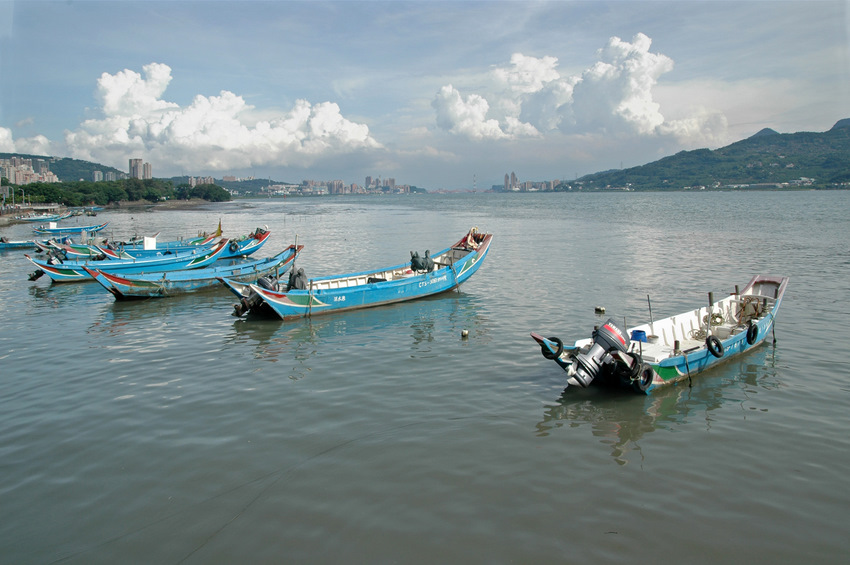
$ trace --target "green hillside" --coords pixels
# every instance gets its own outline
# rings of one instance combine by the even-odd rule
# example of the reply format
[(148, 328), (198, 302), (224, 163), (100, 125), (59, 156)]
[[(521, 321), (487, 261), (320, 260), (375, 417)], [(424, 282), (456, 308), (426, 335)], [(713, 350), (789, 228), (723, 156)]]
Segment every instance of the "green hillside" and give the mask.
[(89, 181), (93, 180), (93, 172), (98, 170), (104, 173), (111, 172), (115, 173), (118, 179), (122, 175), (126, 175), (126, 172), (107, 166), (91, 162), (76, 159), (14, 153), (0, 153), (0, 159), (8, 159), (12, 157), (21, 157), (27, 159), (47, 161), (50, 171), (57, 175), (60, 180), (65, 182), (76, 181)]
[(783, 135), (767, 128), (749, 138), (715, 150), (703, 149), (684, 151), (648, 164), (627, 169), (607, 171), (584, 176), (574, 182), (560, 186), (559, 190), (628, 188), (634, 190), (680, 190), (690, 188), (792, 188), (803, 186), (827, 188), (850, 187), (850, 118), (840, 121), (827, 132), (803, 132)]

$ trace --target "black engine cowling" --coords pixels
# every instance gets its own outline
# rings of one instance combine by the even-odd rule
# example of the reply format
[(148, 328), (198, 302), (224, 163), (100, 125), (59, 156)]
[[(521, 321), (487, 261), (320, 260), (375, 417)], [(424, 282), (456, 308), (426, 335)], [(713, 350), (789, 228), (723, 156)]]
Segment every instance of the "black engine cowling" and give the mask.
[(609, 318), (603, 326), (592, 333), (593, 341), (587, 350), (575, 355), (575, 359), (572, 367), (571, 376), (583, 387), (587, 387), (596, 378), (605, 371), (614, 370), (618, 362), (627, 365), (626, 369), (631, 373), (635, 365), (640, 366), (640, 360), (628, 354), (630, 340), (625, 330), (620, 327), (614, 320)]

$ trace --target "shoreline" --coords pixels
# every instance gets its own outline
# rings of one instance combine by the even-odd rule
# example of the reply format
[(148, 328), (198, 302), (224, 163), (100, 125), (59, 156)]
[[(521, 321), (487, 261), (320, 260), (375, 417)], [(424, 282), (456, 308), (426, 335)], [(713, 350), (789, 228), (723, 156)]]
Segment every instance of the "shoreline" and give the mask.
[[(161, 202), (153, 203), (145, 201), (122, 201), (117, 204), (111, 204), (103, 207), (103, 211), (132, 211), (141, 209), (152, 208), (165, 211), (190, 209), (199, 207), (210, 202), (202, 199), (193, 199), (189, 200), (170, 200)], [(26, 214), (34, 211), (30, 208), (19, 208), (21, 209), (10, 210), (5, 214), (0, 214), (0, 227), (19, 224), (28, 222), (16, 219), (15, 216)]]

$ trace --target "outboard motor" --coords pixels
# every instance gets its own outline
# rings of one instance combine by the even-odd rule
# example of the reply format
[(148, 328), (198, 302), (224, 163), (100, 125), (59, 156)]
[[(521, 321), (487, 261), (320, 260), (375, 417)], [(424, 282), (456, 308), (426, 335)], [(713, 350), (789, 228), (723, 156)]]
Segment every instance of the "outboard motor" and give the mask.
[(300, 268), (296, 271), (290, 271), (290, 275), (287, 287), (287, 291), (292, 290), (304, 290), (307, 288), (308, 278), (307, 278), (303, 268)]
[(423, 259), (419, 255), (418, 251), (411, 251), (411, 261), (410, 263), (412, 271), (417, 272), (425, 270), (425, 264)]
[(423, 260), (425, 269), (427, 272), (431, 272), (435, 269), (435, 264), (434, 260), (430, 257), (430, 250), (426, 250), (425, 253), (424, 260)]
[(628, 373), (634, 372), (635, 367), (640, 368), (641, 361), (627, 352), (631, 343), (627, 333), (613, 319), (609, 318), (604, 325), (593, 333), (593, 341), (589, 349), (585, 352), (576, 354), (574, 361), (568, 372), (582, 387), (586, 387), (603, 372), (613, 370), (618, 361), (625, 364)]
[(435, 264), (434, 260), (430, 256), (430, 251), (426, 249), (424, 257), (421, 257), (417, 251), (411, 251), (411, 269), (415, 272), (430, 272), (434, 270)]
[(278, 289), (278, 282), (275, 278), (271, 276), (266, 275), (258, 278), (257, 282), (258, 286), (262, 287), (268, 290), (277, 291)]

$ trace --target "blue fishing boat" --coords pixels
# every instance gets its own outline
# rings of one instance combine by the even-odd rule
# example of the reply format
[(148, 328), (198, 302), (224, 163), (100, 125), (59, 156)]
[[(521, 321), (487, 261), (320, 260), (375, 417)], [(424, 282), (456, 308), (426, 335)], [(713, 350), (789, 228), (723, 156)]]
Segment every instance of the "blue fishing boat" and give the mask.
[(72, 212), (71, 211), (61, 214), (49, 214), (45, 213), (39, 214), (32, 214), (20, 216), (16, 216), (14, 219), (29, 222), (54, 222), (66, 219), (72, 216)]
[(12, 250), (19, 249), (34, 249), (37, 247), (35, 242), (32, 240), (15, 241), (9, 240), (4, 237), (0, 237), (0, 251)]
[(240, 316), (248, 312), (278, 317), (285, 320), (369, 307), (416, 299), (448, 291), (458, 287), (478, 270), (489, 250), (492, 234), (480, 233), (475, 228), (456, 243), (432, 256), (426, 250), (424, 258), (411, 251), (411, 262), (375, 270), (335, 276), (307, 279), (302, 268), (291, 274), (287, 285), (264, 284), (262, 280), (256, 284), (244, 284), (221, 277), (223, 282), (240, 300), (234, 307), (233, 315)]
[(209, 267), (187, 270), (160, 272), (122, 276), (101, 271), (95, 268), (84, 267), (89, 274), (118, 300), (141, 299), (170, 296), (214, 288), (220, 288), (219, 277), (226, 277), (230, 280), (244, 282), (255, 282), (264, 277), (276, 279), (288, 271), (303, 246), (291, 245), (280, 253), (272, 257), (251, 261), (220, 265), (221, 261)]
[(95, 268), (104, 272), (126, 275), (143, 273), (172, 271), (205, 267), (217, 261), (227, 248), (227, 240), (222, 240), (215, 247), (187, 253), (178, 253), (168, 256), (145, 259), (130, 260), (64, 261), (56, 257), (52, 257), (47, 260), (39, 260), (26, 255), (24, 256), (39, 268), (29, 276), (29, 280), (35, 280), (46, 273), (55, 282), (77, 282), (93, 280), (87, 271), (86, 267)]
[(86, 232), (89, 233), (94, 233), (102, 230), (107, 226), (109, 222), (98, 225), (84, 226), (76, 226), (60, 227), (50, 224), (47, 227), (43, 226), (34, 227), (33, 230), (36, 234), (45, 235), (63, 235)]
[[(179, 240), (160, 244), (156, 242), (154, 238), (150, 238), (148, 247), (125, 246), (120, 244), (94, 244), (66, 243), (62, 244), (49, 242), (44, 250), (48, 251), (52, 248), (62, 253), (65, 259), (80, 260), (88, 260), (94, 258), (117, 259), (139, 259), (170, 255), (176, 253), (197, 251), (204, 248), (212, 248), (217, 242), (215, 237), (207, 237), (190, 244), (184, 243)], [(257, 227), (257, 230), (239, 239), (226, 239), (228, 246), (219, 259), (223, 259), (248, 256), (261, 249), (270, 236), (270, 232)]]
[(557, 337), (546, 337), (532, 332), (531, 337), (540, 345), (543, 356), (554, 361), (567, 372), (567, 384), (584, 387), (597, 384), (626, 386), (644, 394), (654, 388), (690, 379), (700, 372), (748, 351), (764, 342), (774, 325), (789, 279), (785, 277), (756, 276), (741, 290), (737, 288), (731, 295), (715, 302), (710, 292), (707, 306), (659, 320), (652, 320), (650, 303), (650, 323), (626, 329), (612, 318), (593, 332), (591, 338), (576, 341), (573, 346), (567, 346)]
[[(37, 251), (42, 250), (49, 250), (53, 248), (48, 245), (51, 240), (44, 240), (40, 241), (36, 240), (10, 240), (5, 237), (0, 237), (0, 251), (14, 250), (19, 249), (32, 249)], [(68, 239), (67, 236), (55, 238), (55, 242), (64, 242)]]

